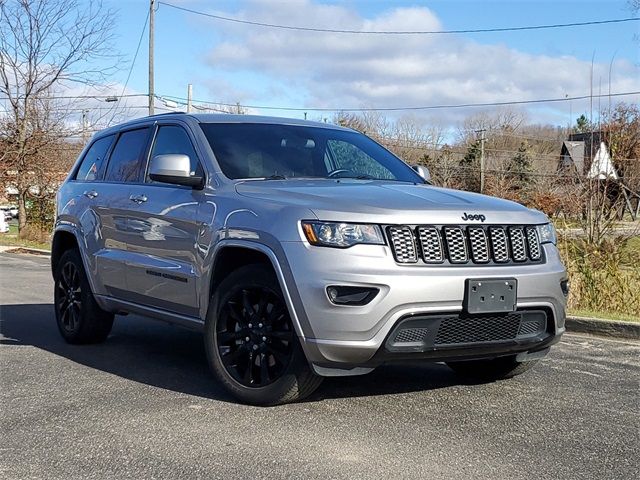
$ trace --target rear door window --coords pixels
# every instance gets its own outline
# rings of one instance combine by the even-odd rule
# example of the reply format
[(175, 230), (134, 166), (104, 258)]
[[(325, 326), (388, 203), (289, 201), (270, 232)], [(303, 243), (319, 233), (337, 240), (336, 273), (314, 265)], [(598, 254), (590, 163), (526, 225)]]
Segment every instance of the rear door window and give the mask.
[(120, 134), (109, 160), (104, 180), (108, 182), (116, 182), (131, 183), (140, 182), (143, 172), (145, 164), (144, 157), (150, 129), (147, 127), (134, 130), (126, 131)]
[(99, 173), (106, 156), (115, 136), (110, 134), (109, 136), (98, 139), (92, 144), (85, 155), (77, 172), (75, 177), (76, 181), (91, 182), (99, 180)]

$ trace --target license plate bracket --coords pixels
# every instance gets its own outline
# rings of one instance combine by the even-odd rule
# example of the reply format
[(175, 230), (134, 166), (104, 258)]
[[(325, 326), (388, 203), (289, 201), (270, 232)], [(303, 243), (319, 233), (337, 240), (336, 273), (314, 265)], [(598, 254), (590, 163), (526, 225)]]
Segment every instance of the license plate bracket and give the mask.
[(501, 279), (467, 279), (465, 283), (465, 294), (463, 303), (463, 307), (466, 312), (470, 314), (485, 313), (498, 313), (515, 311), (517, 299), (517, 280), (514, 278), (505, 278)]

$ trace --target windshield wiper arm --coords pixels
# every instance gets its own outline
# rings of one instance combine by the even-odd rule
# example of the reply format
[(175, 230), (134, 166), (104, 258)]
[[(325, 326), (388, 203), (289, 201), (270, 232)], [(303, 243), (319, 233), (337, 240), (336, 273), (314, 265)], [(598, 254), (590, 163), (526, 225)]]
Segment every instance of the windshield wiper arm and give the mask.
[(262, 178), (264, 180), (284, 180), (288, 179), (284, 176), (279, 174), (276, 174), (272, 175)]
[(378, 180), (380, 179), (367, 174), (359, 174), (361, 175), (353, 176), (337, 176), (332, 178), (337, 179), (339, 180), (342, 179), (348, 179), (369, 180)]

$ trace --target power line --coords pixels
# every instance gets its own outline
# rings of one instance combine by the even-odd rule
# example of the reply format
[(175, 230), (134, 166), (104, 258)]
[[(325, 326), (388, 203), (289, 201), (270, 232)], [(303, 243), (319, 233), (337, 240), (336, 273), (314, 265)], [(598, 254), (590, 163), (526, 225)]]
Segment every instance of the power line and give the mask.
[(276, 24), (254, 21), (245, 20), (202, 12), (188, 8), (171, 4), (160, 0), (158, 4), (193, 14), (228, 22), (277, 29), (323, 33), (354, 34), (385, 35), (425, 35), (448, 34), (483, 33), (517, 31), (550, 29), (620, 23), (636, 21), (640, 20), (638, 17), (581, 22), (513, 27), (502, 27), (478, 29), (471, 29), (420, 31), (400, 31), (339, 29), (310, 27)]
[[(132, 62), (124, 85), (121, 94), (118, 98), (122, 99), (127, 87), (136, 61), (147, 26), (149, 19), (149, 12), (148, 10), (145, 20), (139, 39)], [(110, 124), (113, 120), (115, 116), (118, 111), (118, 106), (115, 106), (113, 113), (108, 123)], [(127, 100), (125, 98), (125, 103), (124, 107), (126, 108), (126, 104)]]
[[(514, 105), (535, 104), (556, 103), (579, 100), (585, 100), (591, 98), (590, 94), (580, 96), (540, 99), (520, 100), (497, 102), (467, 103), (461, 104), (444, 104), (408, 107), (363, 107), (359, 108), (331, 107), (299, 107), (243, 104), (235, 103), (218, 102), (207, 100), (191, 100), (200, 104), (204, 107), (211, 110), (216, 110), (216, 107), (228, 107), (266, 110), (289, 111), (343, 112), (365, 112), (388, 111), (415, 111), (426, 110), (505, 106)], [(63, 95), (59, 96), (45, 96), (36, 98), (49, 100), (68, 99), (72, 100), (91, 99), (105, 99), (114, 98), (114, 95), (84, 95), (68, 96)], [(611, 97), (618, 97), (640, 95), (640, 91), (632, 91), (607, 94), (595, 94), (592, 98)], [(173, 95), (154, 95), (155, 98), (174, 100), (186, 105), (187, 98)], [(120, 98), (148, 97), (148, 94), (126, 94)], [(0, 100), (6, 100), (10, 98), (0, 96)], [(205, 107), (211, 104), (215, 107)]]
[[(90, 99), (94, 99), (98, 100), (101, 99), (122, 98), (145, 97), (149, 96), (146, 94), (126, 94), (119, 97), (116, 95), (59, 95), (36, 96), (32, 96), (32, 98), (42, 100), (53, 100), (66, 99), (73, 100)], [(2, 96), (0, 100), (8, 100), (11, 98), (7, 96)], [(24, 99), (24, 96), (19, 96), (15, 99)]]
[[(388, 111), (413, 111), (439, 109), (445, 109), (500, 106), (532, 104), (556, 103), (569, 101), (589, 99), (591, 95), (584, 95), (582, 96), (541, 99), (494, 102), (455, 104), (446, 104), (410, 107), (382, 107), (348, 108), (303, 107), (291, 107), (259, 105), (248, 105), (240, 104), (239, 107), (265, 110), (296, 111), (337, 112), (365, 112)], [(622, 92), (618, 93), (593, 95), (593, 98), (608, 97), (615, 97), (636, 95), (640, 95), (640, 91), (635, 91), (631, 92)], [(203, 104), (213, 104), (221, 106), (237, 107), (238, 103), (226, 103), (201, 100), (192, 100), (195, 102)], [(187, 99), (183, 97), (165, 95), (163, 98), (186, 101)]]

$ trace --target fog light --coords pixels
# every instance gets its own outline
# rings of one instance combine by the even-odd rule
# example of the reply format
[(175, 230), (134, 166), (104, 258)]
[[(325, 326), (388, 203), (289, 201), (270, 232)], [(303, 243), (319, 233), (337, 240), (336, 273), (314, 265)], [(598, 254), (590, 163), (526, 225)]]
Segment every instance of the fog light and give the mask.
[(328, 295), (331, 301), (334, 302), (338, 296), (338, 290), (334, 287), (328, 287), (327, 290)]
[(375, 298), (379, 291), (379, 288), (351, 286), (328, 286), (326, 290), (329, 300), (333, 303), (339, 305), (361, 306), (370, 303)]
[(567, 279), (563, 280), (560, 283), (561, 288), (564, 295), (566, 298), (569, 294), (569, 280)]

